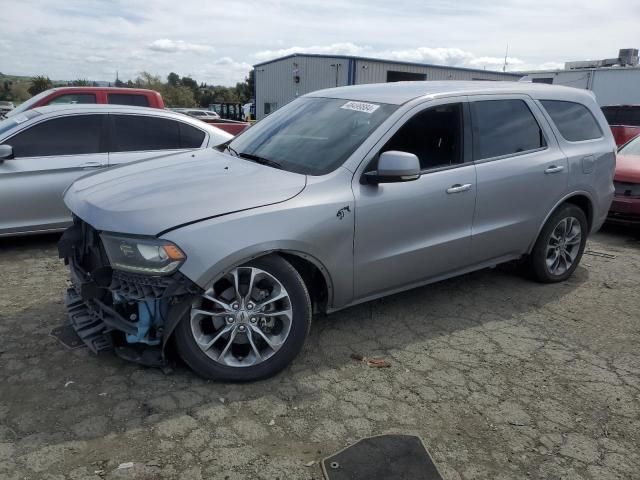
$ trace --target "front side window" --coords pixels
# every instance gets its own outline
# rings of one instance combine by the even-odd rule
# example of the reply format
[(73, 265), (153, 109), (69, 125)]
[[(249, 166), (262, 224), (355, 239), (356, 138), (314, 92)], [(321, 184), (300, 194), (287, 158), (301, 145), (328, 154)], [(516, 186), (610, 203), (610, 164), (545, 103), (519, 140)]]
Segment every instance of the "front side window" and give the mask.
[(15, 158), (63, 155), (73, 155), (97, 153), (105, 151), (101, 144), (102, 133), (103, 115), (74, 115), (65, 117), (50, 119), (37, 124), (21, 132), (9, 139), (4, 143), (13, 146)]
[(545, 147), (546, 143), (541, 128), (526, 103), (522, 100), (484, 100), (471, 103), (473, 130), (474, 160), (479, 160), (508, 155), (519, 154), (525, 152), (539, 149)]
[(74, 104), (96, 104), (96, 98), (95, 94), (91, 93), (82, 93), (80, 94), (66, 94), (58, 96), (49, 101), (47, 105)]
[(563, 137), (569, 141), (581, 141), (602, 138), (602, 133), (597, 122), (592, 113), (584, 105), (574, 102), (550, 100), (541, 100), (541, 102)]
[(461, 163), (463, 158), (463, 130), (462, 126), (463, 116), (462, 103), (456, 103), (429, 108), (415, 115), (404, 124), (393, 136), (383, 148), (381, 152), (393, 150), (411, 153), (415, 154), (420, 161), (420, 165), (422, 170), (447, 166)]
[(135, 94), (109, 93), (108, 96), (108, 103), (112, 104), (149, 107), (149, 100), (145, 95)]
[(177, 149), (181, 148), (180, 133), (178, 122), (172, 120), (139, 115), (112, 115), (113, 123), (113, 135), (111, 151), (115, 152), (156, 150), (169, 149)]
[(344, 163), (347, 159), (384, 120), (399, 107), (393, 105), (326, 98), (302, 97), (283, 107), (245, 131), (230, 143), (230, 151), (242, 157), (273, 164), (277, 163), (280, 168), (294, 172), (312, 175), (321, 175), (331, 172)]

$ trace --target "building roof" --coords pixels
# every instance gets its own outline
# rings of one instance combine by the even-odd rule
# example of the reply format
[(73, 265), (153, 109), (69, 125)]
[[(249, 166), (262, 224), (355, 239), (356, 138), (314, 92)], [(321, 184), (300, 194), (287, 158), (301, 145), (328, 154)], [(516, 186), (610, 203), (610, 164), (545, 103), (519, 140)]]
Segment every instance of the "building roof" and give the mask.
[(572, 73), (590, 72), (597, 71), (607, 71), (609, 72), (614, 71), (618, 72), (635, 71), (640, 71), (640, 66), (627, 66), (623, 67), (617, 66), (610, 67), (603, 66), (599, 67), (589, 67), (585, 68), (565, 69), (537, 70), (514, 72), (519, 74), (523, 76), (533, 74), (549, 74)]
[(305, 95), (307, 97), (321, 97), (400, 105), (417, 98), (424, 97), (494, 94), (522, 94), (537, 98), (581, 101), (588, 97), (593, 97), (592, 93), (581, 89), (527, 82), (501, 81), (453, 81), (417, 81), (354, 85), (314, 91)]
[(318, 54), (306, 53), (294, 53), (289, 55), (266, 61), (253, 65), (254, 68), (291, 58), (296, 57), (334, 58), (349, 60), (356, 60), (394, 64), (415, 66), (451, 70), (465, 71), (469, 72), (498, 74), (508, 76), (519, 77), (523, 75), (506, 72), (502, 72), (490, 70), (477, 69), (439, 65), (394, 60), (368, 57), (341, 55)]

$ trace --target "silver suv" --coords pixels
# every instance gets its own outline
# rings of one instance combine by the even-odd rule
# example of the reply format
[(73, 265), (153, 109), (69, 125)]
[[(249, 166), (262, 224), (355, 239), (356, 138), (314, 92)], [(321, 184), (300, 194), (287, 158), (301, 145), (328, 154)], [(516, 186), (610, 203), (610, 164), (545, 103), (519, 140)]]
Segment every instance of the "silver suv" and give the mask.
[(574, 272), (581, 258), (588, 234), (602, 225), (612, 199), (615, 144), (605, 119), (590, 93), (577, 89), (526, 83), (476, 82), (411, 82), (347, 87), (314, 92), (297, 99), (220, 148), (187, 153), (181, 162), (164, 157), (119, 167), (75, 181), (64, 197), (76, 220), (60, 241), (59, 254), (70, 263), (73, 287), (67, 293), (68, 316), (80, 337), (95, 351), (114, 348), (121, 356), (151, 365), (164, 363), (167, 341), (173, 337), (180, 357), (201, 376), (222, 380), (251, 380), (272, 375), (290, 363), (303, 346), (314, 312), (331, 312), (382, 296), (524, 257), (534, 278), (543, 282), (562, 282)]

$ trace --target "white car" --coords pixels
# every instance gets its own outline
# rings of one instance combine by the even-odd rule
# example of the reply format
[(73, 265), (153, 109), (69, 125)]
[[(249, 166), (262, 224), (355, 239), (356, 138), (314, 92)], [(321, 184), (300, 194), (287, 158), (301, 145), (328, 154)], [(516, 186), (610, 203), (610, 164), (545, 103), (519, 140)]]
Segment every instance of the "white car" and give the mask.
[(176, 108), (172, 110), (180, 113), (203, 120), (211, 120), (220, 118), (219, 114), (213, 111), (202, 109), (177, 108)]
[(15, 108), (13, 102), (9, 101), (0, 101), (0, 117), (4, 115)]
[[(62, 199), (63, 191), (77, 178), (88, 173), (125, 163), (215, 146), (230, 140), (233, 136), (213, 126), (189, 117), (163, 109), (114, 105), (92, 104), (88, 105), (66, 105), (39, 107), (13, 116), (0, 122), (0, 227), (0, 236), (14, 235), (62, 230), (71, 223), (71, 216)], [(146, 162), (138, 168), (153, 170), (153, 162)], [(184, 161), (184, 157), (175, 157), (177, 161)]]

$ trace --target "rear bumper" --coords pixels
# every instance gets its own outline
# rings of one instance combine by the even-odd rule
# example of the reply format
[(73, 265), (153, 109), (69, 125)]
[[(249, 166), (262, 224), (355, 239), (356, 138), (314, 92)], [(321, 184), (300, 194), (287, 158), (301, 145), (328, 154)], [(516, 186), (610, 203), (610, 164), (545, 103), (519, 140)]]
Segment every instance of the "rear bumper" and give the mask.
[(618, 223), (631, 224), (640, 224), (640, 197), (633, 197), (615, 196), (612, 203), (608, 214), (607, 221)]

